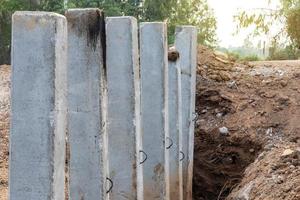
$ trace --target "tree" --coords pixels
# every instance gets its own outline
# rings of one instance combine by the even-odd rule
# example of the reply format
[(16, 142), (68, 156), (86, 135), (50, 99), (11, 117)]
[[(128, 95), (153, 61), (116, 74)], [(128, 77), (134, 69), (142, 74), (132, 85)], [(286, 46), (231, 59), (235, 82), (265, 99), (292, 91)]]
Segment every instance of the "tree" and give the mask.
[(98, 7), (104, 10), (106, 16), (125, 16), (123, 15), (135, 16), (140, 21), (167, 21), (169, 29), (169, 43), (173, 43), (174, 39), (174, 30), (177, 25), (194, 25), (197, 27), (199, 32), (198, 37), (198, 42), (205, 45), (212, 46), (216, 45), (216, 20), (211, 9), (210, 9), (206, 0), (104, 0), (93, 0), (88, 1), (84, 0), (69, 0), (68, 7)]
[(0, 0), (0, 63), (8, 62), (9, 58), (11, 30), (11, 14), (17, 10), (30, 10), (53, 11), (63, 14), (66, 7), (69, 8), (92, 7), (97, 7), (104, 10), (106, 16), (135, 16), (140, 21), (167, 21), (169, 26), (169, 43), (174, 42), (174, 30), (177, 25), (195, 25), (198, 29), (198, 42), (205, 45), (212, 46), (216, 45), (216, 20), (211, 9), (210, 9), (206, 0), (69, 0), (65, 8), (65, 0)]
[(216, 25), (217, 23), (213, 11), (209, 6), (206, 0), (181, 0), (177, 5), (174, 15), (171, 15), (171, 19), (170, 21), (171, 25), (171, 29), (178, 25), (193, 25), (197, 27), (198, 31), (198, 43), (208, 46), (215, 46), (217, 41), (216, 38)]
[(287, 33), (290, 37), (291, 41), (298, 45), (297, 46), (299, 49), (300, 47), (300, 26), (299, 28), (300, 20), (300, 7), (298, 4), (297, 7), (296, 7), (289, 9), (286, 15), (287, 21), (286, 19), (287, 24), (286, 29), (287, 27)]
[(195, 25), (198, 29), (198, 42), (205, 45), (210, 46), (216, 46), (216, 20), (214, 16), (213, 11), (208, 5), (207, 0), (151, 0), (145, 0), (144, 5), (143, 20), (148, 21), (167, 21), (169, 25), (169, 32), (168, 30), (169, 38), (169, 43), (173, 43), (174, 39), (174, 35), (175, 27), (179, 25)]
[(50, 11), (61, 13), (65, 12), (64, 11), (64, 0), (42, 0), (38, 5), (37, 3), (37, 7), (39, 7), (39, 10)]
[(134, 16), (139, 19), (140, 15), (141, 9), (139, 0), (104, 0), (106, 1), (100, 0), (69, 0), (68, 2), (68, 6), (69, 8), (92, 7), (96, 7), (101, 9), (105, 11), (105, 15), (108, 16), (125, 16), (123, 15), (130, 16)]
[(143, 6), (143, 11), (144, 9), (142, 21), (143, 20), (146, 21), (159, 21), (167, 19), (174, 12), (176, 8), (177, 0), (145, 0)]
[(15, 11), (20, 10), (28, 10), (33, 11), (38, 10), (53, 11), (62, 13), (63, 11), (63, 0), (0, 0), (0, 64), (6, 63), (10, 63), (10, 59), (11, 27), (11, 16)]
[[(260, 8), (250, 11), (243, 11), (234, 17), (238, 24), (238, 31), (242, 29), (247, 28), (253, 25), (256, 27), (252, 35), (253, 37), (264, 34), (265, 35), (270, 35), (271, 27), (275, 24), (282, 24), (283, 26), (274, 34), (269, 37), (271, 37), (272, 49), (279, 45), (280, 41), (284, 38), (288, 38), (285, 40), (286, 46), (293, 45), (299, 48), (300, 46), (300, 29), (299, 25), (300, 21), (300, 0), (280, 0), (280, 6), (278, 9)], [(268, 0), (269, 5), (272, 1)]]
[(4, 0), (0, 0), (0, 64), (6, 63), (10, 63), (10, 48), (11, 28), (11, 13), (15, 10), (22, 10), (25, 6), (27, 9), (26, 4), (27, 2), (19, 0), (9, 0), (11, 1)]

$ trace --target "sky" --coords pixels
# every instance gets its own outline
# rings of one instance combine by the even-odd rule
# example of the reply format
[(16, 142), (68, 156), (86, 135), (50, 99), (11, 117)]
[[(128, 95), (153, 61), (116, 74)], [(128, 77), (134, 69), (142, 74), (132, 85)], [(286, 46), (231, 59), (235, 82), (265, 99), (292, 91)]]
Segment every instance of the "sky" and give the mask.
[(235, 47), (242, 46), (244, 40), (248, 34), (246, 30), (241, 33), (237, 35), (233, 35), (236, 29), (236, 24), (233, 19), (233, 16), (240, 10), (252, 10), (256, 8), (276, 8), (279, 4), (279, 0), (272, 0), (271, 5), (268, 5), (267, 0), (208, 0), (209, 5), (214, 11), (215, 15), (217, 19), (217, 34), (219, 41), (219, 45), (223, 47), (228, 47), (230, 46)]

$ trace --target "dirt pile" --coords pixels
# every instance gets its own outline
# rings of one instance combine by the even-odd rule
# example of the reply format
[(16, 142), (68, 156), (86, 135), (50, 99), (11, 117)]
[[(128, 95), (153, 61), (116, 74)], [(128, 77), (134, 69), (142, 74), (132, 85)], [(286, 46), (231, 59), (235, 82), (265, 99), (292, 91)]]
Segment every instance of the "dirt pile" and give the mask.
[(0, 200), (6, 200), (8, 199), (7, 195), (8, 179), (8, 156), (9, 152), (8, 147), (9, 121), (10, 99), (10, 70), (11, 72), (10, 66), (6, 65), (1, 65), (0, 68)]
[[(200, 117), (196, 123), (195, 136), (194, 181), (193, 191), (195, 200), (280, 200), (299, 200), (300, 162), (299, 152), (300, 142), (300, 126), (299, 122), (300, 114), (300, 61), (286, 61), (282, 62), (254, 62), (247, 66), (236, 63), (226, 71), (231, 78), (227, 81), (220, 81), (206, 74), (207, 69), (201, 69), (204, 65), (198, 65), (196, 110)], [(199, 58), (206, 56), (200, 52)], [(214, 73), (225, 70), (213, 70)]]
[(235, 64), (236, 66), (235, 60), (226, 54), (218, 51), (214, 51), (211, 49), (207, 47), (200, 45), (198, 47), (198, 66), (197, 70), (199, 74), (203, 77), (207, 77), (211, 79), (219, 82), (224, 81), (228, 81), (233, 78), (232, 77), (230, 73), (231, 72), (236, 71)]
[(273, 147), (269, 146), (258, 157), (255, 162), (248, 167), (244, 174), (245, 174), (242, 181), (239, 186), (235, 188), (227, 199), (229, 200), (244, 199), (267, 200), (275, 200), (279, 199), (292, 200), (296, 200), (300, 199), (300, 172), (299, 168), (300, 150), (299, 146), (294, 143), (288, 143), (282, 142), (274, 145)]

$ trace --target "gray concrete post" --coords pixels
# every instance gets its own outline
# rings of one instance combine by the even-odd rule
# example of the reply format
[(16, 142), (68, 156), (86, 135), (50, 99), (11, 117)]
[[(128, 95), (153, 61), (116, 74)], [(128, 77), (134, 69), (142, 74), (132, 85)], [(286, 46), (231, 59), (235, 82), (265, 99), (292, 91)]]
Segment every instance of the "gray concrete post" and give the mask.
[(142, 118), (143, 148), (148, 156), (147, 160), (144, 164), (143, 176), (144, 180), (144, 199), (149, 200), (169, 200), (169, 152), (172, 147), (172, 140), (169, 136), (168, 121), (168, 80), (167, 35), (166, 23), (142, 23), (140, 26), (140, 52), (141, 74), (141, 98), (142, 110), (141, 108)]
[(64, 199), (65, 163), (65, 144), (66, 122), (67, 100), (66, 96), (67, 82), (66, 64), (67, 54), (67, 25), (65, 17), (54, 13), (40, 12), (17, 12), (13, 15), (12, 28), (12, 112), (10, 139), (9, 182), (9, 200), (33, 200)]
[(181, 26), (176, 28), (175, 46), (178, 51), (180, 55), (179, 62), (179, 67), (181, 68), (182, 100), (182, 141), (182, 150), (186, 157), (183, 161), (183, 200), (192, 200), (192, 189), (193, 167), (194, 136), (194, 130), (195, 108), (195, 92), (196, 76), (197, 54), (197, 31), (196, 27), (190, 26)]
[(103, 49), (105, 38), (104, 26), (105, 26), (103, 13), (98, 9), (69, 9), (66, 13), (68, 24), (68, 89), (69, 111), (68, 134), (70, 149), (69, 172), (69, 192), (70, 200), (89, 199), (105, 199), (106, 193), (105, 185), (106, 163), (106, 159), (104, 153), (105, 143), (104, 143), (106, 135), (103, 126), (105, 124), (101, 107), (105, 86), (103, 85), (104, 77)]
[(139, 159), (139, 152), (141, 148), (140, 104), (140, 80), (139, 73), (140, 69), (139, 64), (137, 22), (135, 18), (131, 17), (107, 17), (106, 22), (107, 72), (107, 87), (108, 93), (107, 118), (108, 122), (107, 126), (108, 142), (109, 176), (113, 183), (113, 188), (109, 195), (110, 200), (143, 200), (142, 164), (140, 164), (142, 159)]
[(181, 160), (186, 156), (182, 152), (182, 122), (181, 118), (182, 113), (181, 102), (181, 71), (178, 65), (178, 63), (176, 60), (175, 62), (169, 61), (169, 120), (169, 126), (170, 138), (172, 138), (174, 145), (170, 152), (170, 199), (175, 200), (183, 200), (182, 173), (182, 164)]

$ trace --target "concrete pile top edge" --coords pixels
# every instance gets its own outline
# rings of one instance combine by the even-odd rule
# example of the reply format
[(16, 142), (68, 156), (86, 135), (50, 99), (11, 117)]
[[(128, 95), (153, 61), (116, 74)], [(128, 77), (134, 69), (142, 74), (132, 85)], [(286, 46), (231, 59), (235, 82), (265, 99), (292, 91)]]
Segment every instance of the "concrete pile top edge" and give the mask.
[(45, 17), (56, 18), (64, 18), (65, 20), (65, 16), (54, 12), (37, 11), (16, 11), (13, 15), (13, 17), (18, 16), (30, 16), (43, 17), (47, 16)]
[(77, 12), (75, 13), (86, 12), (101, 12), (102, 14), (106, 13), (101, 9), (97, 8), (74, 8), (70, 9), (66, 9), (65, 12), (68, 13)]

